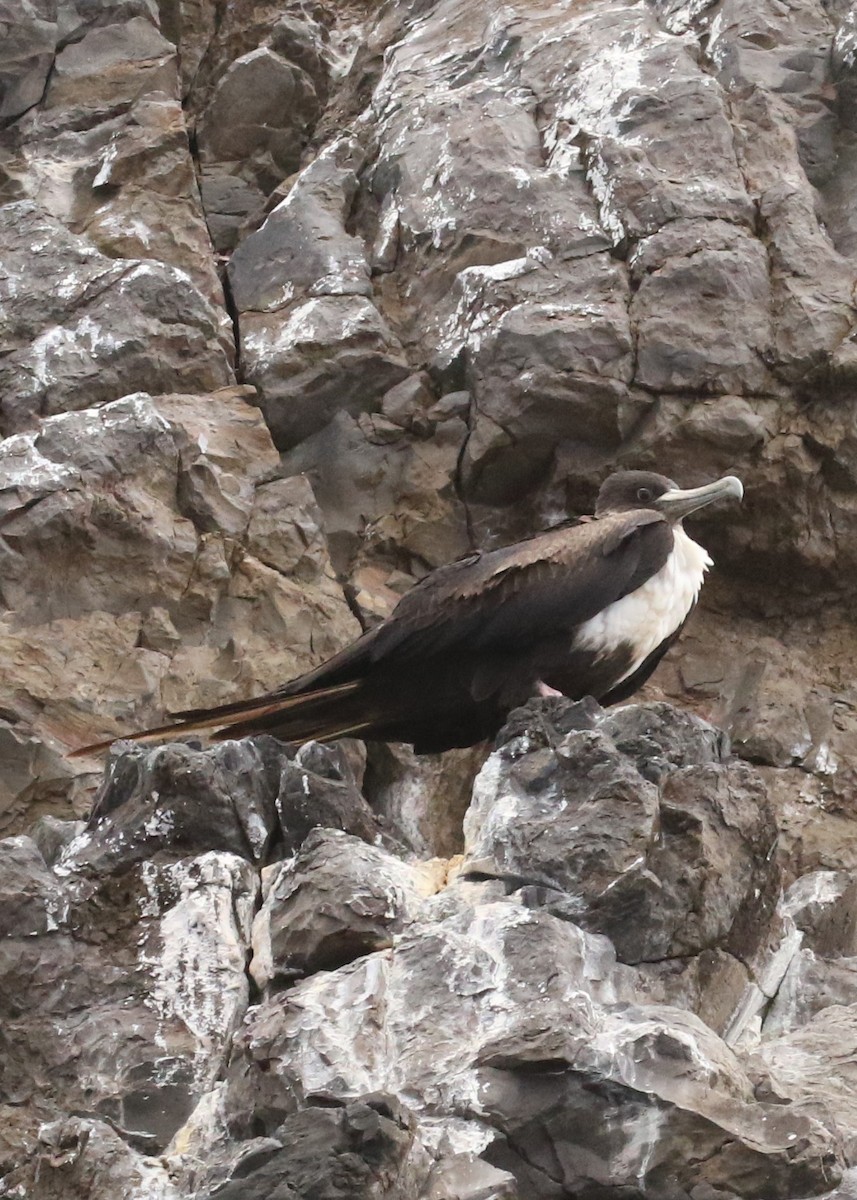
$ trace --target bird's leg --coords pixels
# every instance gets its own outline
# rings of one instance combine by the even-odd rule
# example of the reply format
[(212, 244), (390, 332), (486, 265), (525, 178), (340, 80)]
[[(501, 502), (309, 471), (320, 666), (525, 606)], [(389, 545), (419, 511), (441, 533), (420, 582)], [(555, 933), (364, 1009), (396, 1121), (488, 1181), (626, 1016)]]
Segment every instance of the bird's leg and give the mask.
[[(559, 735), (547, 712), (540, 707), (533, 715), (537, 725), (541, 732), (544, 743), (547, 747), (554, 747), (559, 739)], [(563, 698), (563, 693), (539, 679), (536, 683), (535, 695), (540, 698)]]
[(537, 695), (541, 697), (562, 697), (564, 694), (560, 691), (549, 686), (541, 680), (537, 681), (536, 689)]

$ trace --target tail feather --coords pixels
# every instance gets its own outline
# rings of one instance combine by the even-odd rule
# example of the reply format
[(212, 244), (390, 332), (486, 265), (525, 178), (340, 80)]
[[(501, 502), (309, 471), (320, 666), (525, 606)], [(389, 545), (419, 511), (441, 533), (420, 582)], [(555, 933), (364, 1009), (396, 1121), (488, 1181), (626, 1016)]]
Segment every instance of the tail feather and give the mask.
[[(168, 738), (215, 730), (212, 740), (218, 741), (274, 729), (287, 740), (309, 740), (318, 736), (329, 740), (335, 736), (346, 736), (345, 732), (328, 732), (344, 725), (352, 730), (369, 728), (371, 721), (354, 721), (355, 714), (340, 711), (341, 701), (361, 688), (360, 680), (308, 692), (285, 696), (274, 694), (207, 709), (187, 710), (177, 715), (180, 719), (160, 726), (126, 735), (121, 738), (143, 744), (150, 744)], [(110, 738), (73, 750), (68, 756), (74, 758), (101, 752), (119, 738)]]

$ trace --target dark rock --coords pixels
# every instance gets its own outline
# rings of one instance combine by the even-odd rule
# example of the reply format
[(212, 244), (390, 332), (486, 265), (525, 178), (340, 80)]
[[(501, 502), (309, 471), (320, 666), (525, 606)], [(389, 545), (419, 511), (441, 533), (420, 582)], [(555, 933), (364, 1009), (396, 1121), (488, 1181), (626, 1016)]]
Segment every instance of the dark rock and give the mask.
[(313, 4), (297, 4), (287, 13), (278, 4), (236, 3), (216, 18), (186, 1), (180, 5), (188, 35), (182, 38), (182, 75), (199, 150), (203, 202), (216, 247), (225, 250), (233, 249), (247, 230), (256, 227), (270, 195), (300, 164), (301, 154), (327, 95), (330, 65), (326, 46), (328, 13)]
[(297, 856), (280, 866), (270, 883), (263, 905), (253, 925), (254, 957), (250, 969), (259, 988), (323, 970), (330, 970), (393, 944), (393, 937), (416, 917), (424, 897), (432, 890), (430, 878), (378, 848), (366, 844), (337, 830), (315, 829), (308, 834)]
[(164, 850), (177, 857), (208, 850), (228, 851), (254, 862), (266, 860), (277, 826), (277, 792), (285, 758), (284, 747), (269, 737), (251, 741), (229, 742), (203, 752), (178, 743), (153, 749), (120, 743), (108, 765), (104, 783), (96, 797), (88, 831), (69, 847), (62, 860), (64, 869), (118, 871)]
[(536, 253), (490, 267), (473, 267), (459, 274), (440, 313), (435, 367), (448, 390), (454, 390), (458, 374), (475, 396), (471, 432), (462, 461), (462, 477), (467, 496), (482, 503), (507, 504), (519, 499), (543, 477), (560, 441), (594, 443), (615, 449), (619, 444), (632, 373), (632, 341), (625, 298), (626, 278), (606, 253), (580, 259), (571, 278), (565, 265), (548, 254)]
[(404, 429), (411, 429), (418, 433), (430, 432), (434, 421), (455, 416), (465, 416), (468, 408), (469, 395), (455, 392), (437, 401), (431, 388), (428, 376), (423, 374), (410, 376), (389, 390), (383, 398), (381, 410), (384, 417)]
[(756, 1019), (770, 1001), (770, 995), (781, 984), (785, 963), (768, 993), (763, 993), (757, 983), (755, 973), (731, 953), (715, 948), (685, 959), (677, 958), (638, 964), (641, 991), (647, 1002), (667, 1005), (694, 1013), (711, 1029), (732, 1045), (752, 1021)]
[(63, 897), (35, 842), (28, 838), (20, 837), (0, 840), (0, 934), (3, 938), (42, 935), (58, 927), (58, 918), (64, 906)]
[(3, 93), (0, 102), (0, 125), (15, 118), (40, 101), (53, 62), (58, 36), (56, 5), (50, 0), (39, 0), (35, 3), (25, 3), (21, 0), (6, 0), (0, 11), (0, 21), (5, 31), (0, 58), (0, 75), (3, 85)]
[(283, 763), (276, 800), (276, 805), (285, 852), (289, 853), (298, 849), (311, 830), (319, 827), (342, 831), (370, 843), (375, 842), (381, 832), (376, 818), (360, 791), (350, 766), (337, 751), (335, 746), (330, 747), (309, 743), (299, 751), (294, 760)]
[(208, 1200), (289, 1200), (316, 1195), (335, 1200), (371, 1200), (384, 1196), (404, 1200), (417, 1200), (421, 1172), (409, 1168), (408, 1157), (414, 1135), (407, 1111), (391, 1097), (368, 1096), (336, 1108), (310, 1108), (287, 1118), (275, 1135), (282, 1149), (266, 1146), (263, 1161), (240, 1159), (231, 1178), (205, 1194)]
[(287, 1071), (271, 1072), (268, 1061), (255, 1059), (243, 1043), (232, 1051), (225, 1073), (225, 1084), (219, 1105), (223, 1127), (232, 1139), (242, 1143), (263, 1137), (270, 1139), (288, 1116), (293, 1115), (305, 1106), (305, 1098), (297, 1077)]

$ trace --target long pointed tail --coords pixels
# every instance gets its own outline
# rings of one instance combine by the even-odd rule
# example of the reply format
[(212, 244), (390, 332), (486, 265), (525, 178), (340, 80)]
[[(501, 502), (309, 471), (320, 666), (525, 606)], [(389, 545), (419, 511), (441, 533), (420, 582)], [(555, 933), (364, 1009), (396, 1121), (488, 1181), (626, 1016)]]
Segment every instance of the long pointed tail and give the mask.
[[(328, 740), (365, 731), (372, 723), (371, 719), (362, 720), (361, 705), (353, 702), (361, 687), (360, 680), (307, 692), (289, 695), (270, 694), (265, 696), (208, 709), (187, 710), (175, 715), (181, 719), (160, 726), (122, 736), (122, 740), (148, 744), (174, 737), (215, 730), (211, 737), (215, 741), (256, 733), (275, 732), (288, 741)], [(73, 750), (68, 757), (75, 758), (97, 753), (106, 749), (119, 738), (111, 738)]]

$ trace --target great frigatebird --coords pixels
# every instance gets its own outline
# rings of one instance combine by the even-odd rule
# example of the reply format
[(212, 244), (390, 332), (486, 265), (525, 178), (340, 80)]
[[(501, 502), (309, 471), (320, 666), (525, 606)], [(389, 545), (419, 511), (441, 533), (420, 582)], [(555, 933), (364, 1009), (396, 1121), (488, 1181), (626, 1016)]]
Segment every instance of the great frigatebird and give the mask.
[[(732, 475), (698, 488), (682, 490), (660, 474), (624, 470), (608, 477), (600, 489), (594, 517), (550, 530), (505, 548), (477, 553), (431, 572), (401, 598), (390, 617), (315, 669), (265, 695), (215, 708), (178, 712), (174, 723), (131, 735), (132, 740), (153, 740), (211, 730), (216, 741), (266, 732), (291, 743), (345, 737), (414, 743), (416, 752), (434, 752), (475, 743), (496, 734), (510, 711), (534, 694), (557, 692), (577, 700), (590, 695), (605, 705), (626, 699), (643, 684), (679, 633), (695, 603), (711, 558), (682, 528), (684, 517), (719, 499), (743, 497), (742, 483)], [(111, 744), (105, 741), (75, 753), (92, 752)]]

